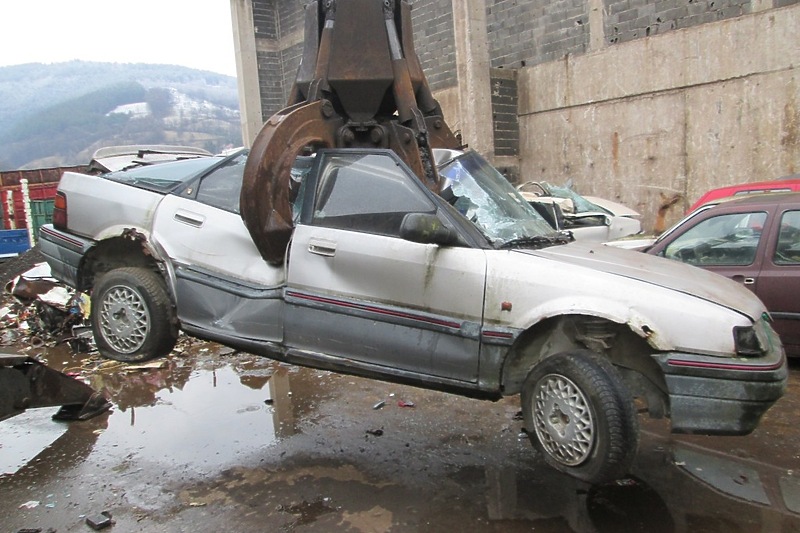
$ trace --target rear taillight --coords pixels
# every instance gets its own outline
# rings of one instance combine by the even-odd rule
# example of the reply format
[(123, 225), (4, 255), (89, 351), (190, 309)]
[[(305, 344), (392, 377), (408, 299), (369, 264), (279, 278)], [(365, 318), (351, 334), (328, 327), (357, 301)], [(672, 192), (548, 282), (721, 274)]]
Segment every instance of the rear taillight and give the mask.
[(67, 229), (67, 200), (66, 196), (63, 192), (57, 191), (54, 201), (53, 218), (53, 224), (54, 228), (63, 230)]

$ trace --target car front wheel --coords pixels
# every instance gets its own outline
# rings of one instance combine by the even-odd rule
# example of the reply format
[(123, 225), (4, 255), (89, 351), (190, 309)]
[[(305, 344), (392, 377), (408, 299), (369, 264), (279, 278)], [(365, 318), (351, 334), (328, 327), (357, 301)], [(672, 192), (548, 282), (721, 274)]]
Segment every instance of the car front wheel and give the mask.
[(139, 362), (168, 354), (175, 345), (178, 333), (173, 308), (162, 279), (153, 271), (145, 268), (128, 267), (111, 270), (99, 279), (93, 291), (91, 321), (96, 344), (101, 354), (109, 358), (126, 362)]
[(575, 478), (598, 485), (624, 476), (630, 467), (638, 448), (638, 423), (631, 396), (620, 375), (608, 360), (588, 350), (575, 350), (548, 357), (534, 367), (524, 382), (521, 398), (523, 415), (529, 437), (549, 465)]

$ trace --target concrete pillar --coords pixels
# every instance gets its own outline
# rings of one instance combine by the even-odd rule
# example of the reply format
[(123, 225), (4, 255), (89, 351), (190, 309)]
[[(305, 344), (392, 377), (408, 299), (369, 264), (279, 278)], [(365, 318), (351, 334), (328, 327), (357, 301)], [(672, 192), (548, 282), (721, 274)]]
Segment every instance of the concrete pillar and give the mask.
[(251, 146), (263, 124), (257, 55), (256, 51), (255, 26), (253, 17), (252, 0), (230, 0), (237, 71), (237, 77), (243, 142), (245, 147)]
[(605, 30), (604, 21), (605, 17), (603, 0), (588, 0), (590, 39), (590, 51), (600, 50), (606, 46), (605, 37)]
[(461, 129), (463, 142), (492, 161), (494, 154), (493, 118), (491, 98), (490, 65), (487, 37), (486, 0), (452, 0), (461, 123), (454, 129)]

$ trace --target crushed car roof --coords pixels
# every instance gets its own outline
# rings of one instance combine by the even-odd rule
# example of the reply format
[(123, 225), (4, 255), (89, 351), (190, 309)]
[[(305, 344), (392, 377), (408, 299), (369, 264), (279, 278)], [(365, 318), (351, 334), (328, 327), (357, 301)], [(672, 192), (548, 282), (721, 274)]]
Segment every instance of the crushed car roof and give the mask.
[(100, 148), (95, 152), (89, 165), (89, 172), (98, 174), (120, 170), (127, 168), (183, 159), (188, 159), (212, 156), (211, 152), (198, 148), (186, 146), (156, 145), (125, 145)]

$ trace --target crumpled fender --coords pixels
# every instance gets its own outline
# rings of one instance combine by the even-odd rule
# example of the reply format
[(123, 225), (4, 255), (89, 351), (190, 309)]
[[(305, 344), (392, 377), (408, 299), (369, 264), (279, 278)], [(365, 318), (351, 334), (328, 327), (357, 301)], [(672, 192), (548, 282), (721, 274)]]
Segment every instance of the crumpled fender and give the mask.
[(517, 323), (521, 329), (526, 329), (544, 320), (558, 316), (583, 315), (598, 317), (620, 324), (625, 324), (634, 332), (643, 339), (654, 349), (660, 351), (669, 351), (676, 348), (664, 334), (662, 329), (651, 319), (637, 310), (607, 299), (569, 296), (550, 300), (528, 310)]

